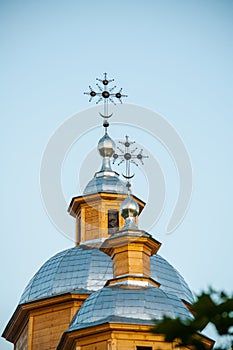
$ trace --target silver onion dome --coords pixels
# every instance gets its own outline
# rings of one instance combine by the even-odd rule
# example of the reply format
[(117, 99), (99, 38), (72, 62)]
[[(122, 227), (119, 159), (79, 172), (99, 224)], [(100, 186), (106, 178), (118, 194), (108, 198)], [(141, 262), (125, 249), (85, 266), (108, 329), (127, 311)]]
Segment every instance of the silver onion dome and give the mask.
[[(60, 252), (52, 257), (46, 262), (42, 266), (30, 281), (24, 291), (19, 302), (22, 304), (67, 293), (76, 293), (89, 294), (102, 288), (108, 280), (113, 278), (112, 269), (112, 261), (109, 256), (97, 249), (89, 249), (81, 245), (80, 246), (68, 249)], [(151, 277), (155, 280), (160, 283), (160, 289), (168, 293), (176, 295), (179, 299), (183, 299), (191, 303), (193, 302), (193, 296), (187, 284), (184, 279), (176, 269), (163, 258), (157, 254), (151, 257)]]
[(72, 331), (108, 322), (131, 324), (146, 324), (153, 325), (156, 320), (158, 321), (162, 319), (164, 315), (174, 318), (188, 319), (192, 317), (188, 309), (178, 297), (172, 294), (165, 292), (159, 288), (154, 287), (140, 288), (125, 288), (122, 286), (110, 286), (93, 293), (83, 304), (74, 318), (68, 330), (68, 331)]
[(102, 158), (102, 166), (100, 171), (95, 173), (93, 178), (87, 185), (84, 190), (84, 194), (89, 194), (103, 192), (126, 194), (127, 192), (127, 188), (125, 183), (119, 179), (119, 174), (111, 169), (111, 158), (115, 151), (115, 143), (106, 132), (105, 135), (99, 140), (98, 145), (98, 151)]
[(99, 140), (98, 145), (98, 149), (99, 153), (103, 158), (101, 171), (112, 170), (111, 168), (110, 159), (114, 153), (115, 151), (115, 142), (111, 139), (107, 133), (105, 133), (105, 135)]
[(110, 157), (114, 154), (115, 150), (115, 142), (111, 139), (107, 133), (105, 133), (105, 135), (99, 140), (98, 145), (98, 150), (101, 156), (104, 157)]
[(138, 228), (135, 222), (135, 218), (138, 216), (139, 212), (139, 207), (136, 201), (129, 195), (128, 196), (122, 203), (120, 207), (120, 211), (121, 215), (125, 220), (125, 224), (123, 228), (123, 230), (126, 229), (138, 229)]
[(120, 207), (120, 211), (123, 218), (126, 219), (129, 217), (134, 217), (138, 216), (139, 212), (139, 207), (136, 201), (130, 196), (128, 196), (122, 203)]

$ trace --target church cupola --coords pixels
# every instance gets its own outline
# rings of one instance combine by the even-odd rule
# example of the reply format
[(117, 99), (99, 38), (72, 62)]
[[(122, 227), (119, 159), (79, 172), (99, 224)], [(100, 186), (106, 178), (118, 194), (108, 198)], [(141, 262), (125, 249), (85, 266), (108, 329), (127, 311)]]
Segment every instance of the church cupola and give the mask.
[[(97, 79), (104, 86), (96, 85), (101, 92), (96, 92), (90, 87), (90, 92), (84, 93), (89, 95), (91, 100), (96, 96), (100, 98), (97, 102), (104, 100), (104, 113), (99, 115), (103, 118), (104, 135), (100, 139), (97, 147), (99, 155), (102, 157), (102, 165), (100, 171), (96, 172), (85, 188), (82, 196), (74, 197), (71, 201), (68, 211), (76, 220), (76, 245), (83, 244), (99, 247), (102, 241), (107, 238), (114, 232), (122, 228), (124, 224), (123, 218), (120, 214), (120, 207), (122, 203), (127, 197), (128, 188), (126, 183), (119, 178), (119, 174), (111, 169), (111, 159), (113, 156), (115, 161), (118, 156), (115, 152), (116, 147), (114, 142), (108, 134), (109, 118), (113, 115), (108, 113), (108, 100), (112, 102), (115, 98), (121, 101), (121, 97), (127, 97), (121, 93), (121, 88), (117, 93), (113, 93), (114, 88), (108, 86), (113, 80), (108, 80), (107, 75), (104, 73), (104, 80)], [(139, 214), (144, 207), (145, 203), (136, 197), (134, 197), (138, 207)]]

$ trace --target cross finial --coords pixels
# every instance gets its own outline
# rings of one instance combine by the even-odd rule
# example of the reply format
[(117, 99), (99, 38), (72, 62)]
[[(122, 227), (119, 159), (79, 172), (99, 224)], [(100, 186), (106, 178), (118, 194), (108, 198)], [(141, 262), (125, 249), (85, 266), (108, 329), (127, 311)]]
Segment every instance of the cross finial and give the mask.
[(115, 85), (111, 87), (108, 85), (110, 84), (115, 80), (113, 79), (108, 79), (107, 74), (107, 73), (102, 74), (104, 75), (103, 79), (97, 78), (95, 79), (101, 83), (102, 84), (96, 83), (96, 85), (97, 89), (93, 89), (89, 84), (89, 92), (85, 92), (83, 93), (90, 96), (89, 102), (91, 102), (96, 96), (98, 99), (95, 104), (99, 104), (102, 100), (104, 103), (104, 113), (99, 113), (104, 120), (103, 123), (104, 128), (105, 126), (105, 132), (107, 132), (107, 129), (109, 125), (108, 119), (112, 116), (112, 114), (108, 115), (108, 105), (109, 101), (114, 104), (116, 104), (115, 101), (118, 100), (122, 103), (122, 99), (123, 97), (127, 97), (127, 95), (122, 94), (122, 87), (118, 90), (116, 90), (116, 85)]
[(130, 181), (134, 176), (136, 174), (131, 174), (131, 165), (132, 163), (137, 166), (138, 166), (138, 161), (143, 165), (144, 165), (143, 158), (148, 158), (148, 156), (143, 155), (143, 149), (138, 150), (138, 146), (131, 150), (131, 146), (136, 143), (134, 142), (136, 141), (129, 141), (129, 136), (125, 135), (125, 141), (119, 141), (120, 144), (124, 146), (124, 149), (123, 149), (119, 147), (116, 148), (120, 151), (119, 155), (118, 153), (114, 153), (113, 156), (114, 160), (113, 161), (113, 165), (118, 159), (119, 161), (118, 165), (123, 164), (121, 163), (125, 162), (125, 174), (121, 174), (127, 179), (126, 187), (127, 185), (128, 190), (128, 194), (130, 194), (131, 189), (130, 191), (131, 185)]

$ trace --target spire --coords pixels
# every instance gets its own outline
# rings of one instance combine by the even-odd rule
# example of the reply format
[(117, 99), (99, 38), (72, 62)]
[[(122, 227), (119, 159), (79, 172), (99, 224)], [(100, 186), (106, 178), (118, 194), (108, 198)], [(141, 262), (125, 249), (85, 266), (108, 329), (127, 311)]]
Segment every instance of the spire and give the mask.
[(94, 177), (87, 185), (84, 191), (84, 194), (103, 192), (126, 193), (125, 183), (118, 178), (119, 174), (112, 170), (111, 165), (111, 158), (115, 152), (115, 143), (108, 134), (109, 120), (113, 113), (109, 114), (108, 107), (110, 102), (116, 105), (115, 101), (118, 100), (122, 103), (122, 98), (128, 96), (121, 93), (123, 88), (116, 90), (116, 85), (111, 87), (111, 83), (115, 80), (113, 79), (108, 79), (107, 74), (108, 73), (104, 73), (103, 79), (97, 78), (96, 89), (89, 86), (89, 92), (85, 92), (83, 93), (90, 96), (89, 102), (91, 102), (94, 98), (98, 98), (95, 104), (99, 104), (103, 100), (103, 113), (98, 112), (103, 119), (104, 134), (101, 138), (98, 143), (98, 151), (102, 159), (102, 165), (100, 171), (95, 173)]
[(89, 84), (89, 92), (85, 92), (83, 93), (90, 96), (89, 103), (96, 97), (98, 97), (96, 104), (98, 104), (102, 101), (104, 102), (103, 107), (103, 113), (98, 112), (103, 119), (103, 126), (105, 130), (104, 136), (99, 140), (98, 147), (99, 154), (103, 157), (102, 166), (101, 171), (112, 171), (111, 167), (110, 160), (115, 151), (115, 144), (113, 140), (109, 136), (107, 132), (109, 125), (109, 119), (114, 113), (109, 114), (108, 109), (109, 102), (115, 104), (115, 99), (118, 99), (122, 104), (122, 98), (128, 96), (122, 94), (122, 87), (116, 93), (116, 85), (109, 87), (114, 80), (115, 79), (108, 79), (107, 74), (108, 73), (104, 73), (103, 79), (97, 78), (95, 79), (102, 84), (96, 83), (97, 91), (95, 91)]

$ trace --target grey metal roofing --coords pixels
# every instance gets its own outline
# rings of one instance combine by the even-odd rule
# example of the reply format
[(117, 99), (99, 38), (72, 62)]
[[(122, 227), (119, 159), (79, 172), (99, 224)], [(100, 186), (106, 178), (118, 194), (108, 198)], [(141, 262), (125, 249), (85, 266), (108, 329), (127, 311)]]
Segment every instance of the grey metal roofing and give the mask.
[(173, 294), (167, 293), (160, 289), (161, 288), (151, 287), (134, 289), (113, 286), (111, 287), (106, 287), (94, 293), (86, 299), (71, 323), (68, 331), (71, 331), (92, 326), (98, 324), (109, 322), (115, 322), (135, 324), (140, 323), (153, 324), (153, 320), (160, 320), (165, 315), (174, 318), (179, 317), (183, 319), (192, 317), (189, 311), (179, 298)]
[[(26, 303), (32, 301), (70, 292), (77, 293), (85, 293), (89, 294), (104, 287), (107, 280), (112, 278), (112, 262), (109, 256), (97, 249), (89, 249), (84, 246), (73, 247), (57, 254), (51, 258), (41, 267), (28, 284), (23, 293), (20, 300), (20, 304)], [(180, 298), (193, 303), (193, 296), (187, 284), (177, 270), (162, 257), (157, 254), (151, 257), (151, 277), (161, 284), (160, 289), (173, 294)]]
[(112, 278), (112, 263), (109, 257), (97, 249), (88, 249), (84, 247), (75, 247), (61, 252), (52, 257), (44, 264), (30, 281), (23, 293), (20, 300), (20, 304), (39, 299), (46, 298), (69, 292), (84, 293), (89, 293), (97, 290), (103, 287), (108, 279)]
[(192, 293), (188, 285), (184, 279), (178, 271), (166, 260), (162, 257), (157, 254), (152, 256), (150, 261), (151, 263), (151, 277), (152, 277), (161, 284), (160, 288), (166, 292), (172, 293), (180, 298), (192, 303), (194, 300)]
[[(119, 176), (116, 172), (112, 171), (108, 171), (108, 174), (105, 175), (106, 172), (102, 172), (96, 173), (93, 179), (89, 181), (89, 182), (85, 188), (83, 193), (86, 194), (90, 194), (102, 192), (123, 194), (127, 193), (127, 189), (125, 184), (121, 179), (120, 181)], [(111, 173), (111, 176), (109, 176), (109, 173)]]

